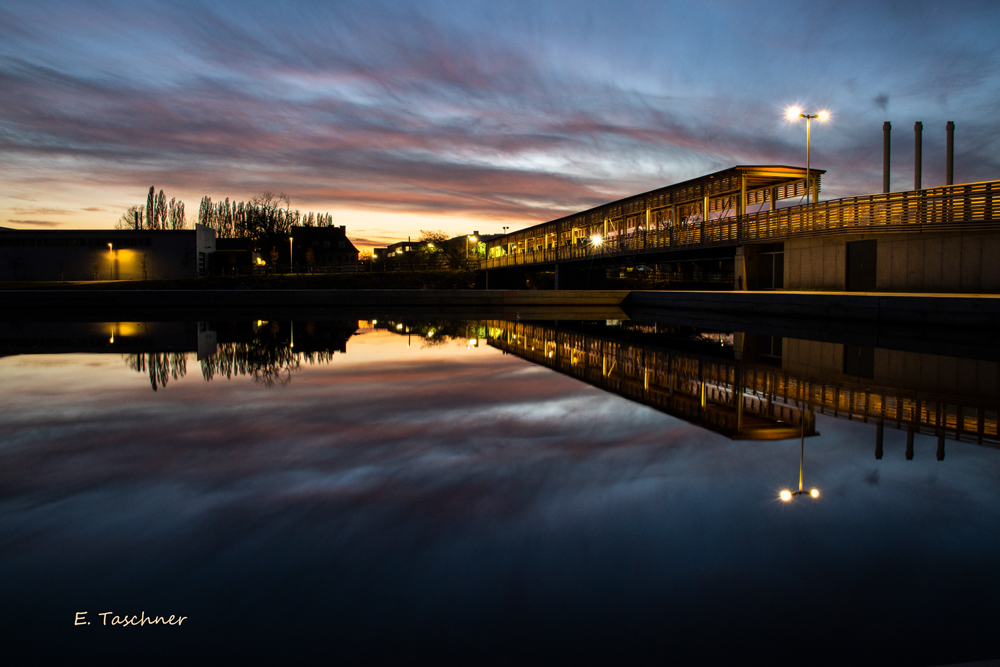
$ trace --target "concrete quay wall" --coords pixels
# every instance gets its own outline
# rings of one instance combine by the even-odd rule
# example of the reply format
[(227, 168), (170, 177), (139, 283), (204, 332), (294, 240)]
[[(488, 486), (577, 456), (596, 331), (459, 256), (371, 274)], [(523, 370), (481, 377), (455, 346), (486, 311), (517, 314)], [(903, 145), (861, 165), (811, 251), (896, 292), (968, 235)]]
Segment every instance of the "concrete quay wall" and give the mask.
[(550, 291), (531, 290), (519, 291), (495, 290), (145, 290), (79, 290), (0, 290), (0, 307), (41, 309), (85, 306), (102, 308), (119, 307), (260, 307), (264, 306), (301, 307), (347, 306), (352, 307), (419, 307), (424, 306), (475, 307), (546, 306), (618, 306), (627, 297), (629, 290), (572, 290)]
[(1000, 327), (1000, 295), (963, 294), (959, 295), (886, 293), (765, 291), (759, 292), (719, 292), (633, 291), (622, 305), (627, 311), (630, 306), (671, 310), (725, 313), (747, 316), (799, 318), (876, 323), (963, 327)]
[(877, 242), (876, 275), (875, 290), (888, 292), (901, 291), (917, 292), (924, 291), (960, 293), (1000, 293), (1000, 232), (918, 233), (880, 233), (848, 233), (799, 239), (789, 239), (784, 242), (784, 266), (785, 288), (791, 290), (831, 290), (842, 291), (847, 289), (847, 243), (855, 241), (873, 240)]

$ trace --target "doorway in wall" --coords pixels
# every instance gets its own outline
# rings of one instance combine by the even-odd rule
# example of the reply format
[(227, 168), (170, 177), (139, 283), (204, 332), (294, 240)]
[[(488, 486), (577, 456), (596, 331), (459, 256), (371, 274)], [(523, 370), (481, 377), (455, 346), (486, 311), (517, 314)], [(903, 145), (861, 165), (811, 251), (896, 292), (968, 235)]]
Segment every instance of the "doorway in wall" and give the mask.
[(771, 289), (782, 289), (784, 285), (784, 253), (783, 244), (773, 244), (762, 247), (758, 254), (758, 289), (766, 290)]
[(846, 281), (847, 291), (874, 291), (876, 287), (876, 262), (877, 258), (876, 249), (877, 240), (847, 242), (847, 272)]

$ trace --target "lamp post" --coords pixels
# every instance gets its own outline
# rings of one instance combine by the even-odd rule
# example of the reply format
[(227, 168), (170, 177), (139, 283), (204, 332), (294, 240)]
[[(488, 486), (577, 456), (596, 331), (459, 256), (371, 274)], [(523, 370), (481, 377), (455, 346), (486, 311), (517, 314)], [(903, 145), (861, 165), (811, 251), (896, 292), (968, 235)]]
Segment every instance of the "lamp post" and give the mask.
[[(822, 109), (818, 114), (810, 115), (802, 112), (799, 107), (790, 107), (786, 112), (786, 118), (790, 121), (795, 121), (799, 118), (805, 118), (807, 122), (807, 160), (806, 179), (807, 197), (813, 194), (810, 176), (810, 154), (811, 122), (812, 119), (817, 119), (821, 122), (828, 120), (830, 115), (828, 111)], [(814, 197), (810, 197), (815, 201), (818, 198), (818, 193)]]
[(797, 491), (782, 490), (779, 495), (780, 499), (785, 502), (790, 501), (794, 496), (807, 494), (813, 498), (819, 498), (819, 493), (818, 489), (814, 488), (808, 491), (803, 490), (804, 447), (804, 437), (805, 413), (800, 414), (800, 456), (799, 483)]
[(477, 241), (477, 237), (473, 235), (469, 235), (467, 238), (467, 258), (471, 256), (472, 252), (471, 251), (471, 244), (475, 244)]
[(289, 237), (290, 251), (290, 273), (293, 273), (293, 237), (291, 236)]
[(109, 279), (114, 280), (114, 264), (113, 245), (110, 241), (108, 244), (109, 250)]

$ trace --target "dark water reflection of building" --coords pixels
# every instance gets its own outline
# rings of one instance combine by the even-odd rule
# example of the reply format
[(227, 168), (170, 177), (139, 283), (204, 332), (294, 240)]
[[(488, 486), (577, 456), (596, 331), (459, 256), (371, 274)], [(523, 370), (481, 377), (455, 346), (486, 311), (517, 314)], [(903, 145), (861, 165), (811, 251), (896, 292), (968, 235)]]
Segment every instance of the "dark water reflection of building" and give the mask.
[(997, 426), (999, 365), (995, 362), (753, 334), (703, 334), (692, 330), (661, 328), (655, 324), (622, 323), (618, 326), (582, 327), (495, 320), (488, 321), (489, 345), (735, 439), (782, 439), (815, 434), (813, 412), (875, 424), (876, 457), (881, 458), (884, 425), (907, 431), (907, 458), (912, 458), (914, 434), (926, 434), (938, 438), (938, 459), (943, 458), (946, 438), (1000, 447)]

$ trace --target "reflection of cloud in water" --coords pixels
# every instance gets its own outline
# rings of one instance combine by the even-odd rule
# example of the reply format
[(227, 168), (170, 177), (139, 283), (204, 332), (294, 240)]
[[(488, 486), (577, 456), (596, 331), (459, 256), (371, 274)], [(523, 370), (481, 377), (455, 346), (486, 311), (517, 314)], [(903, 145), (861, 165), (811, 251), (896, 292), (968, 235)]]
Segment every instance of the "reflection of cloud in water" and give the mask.
[[(886, 459), (874, 462), (872, 425), (818, 418), (821, 436), (806, 443), (806, 479), (823, 489), (822, 501), (782, 504), (774, 496), (797, 476), (798, 442), (735, 442), (491, 349), (475, 354), (434, 348), (400, 353), (386, 361), (303, 366), (282, 392), (263, 391), (247, 377), (224, 383), (184, 377), (154, 395), (115, 359), (82, 394), (38, 383), (0, 389), (0, 564), (0, 581), (14, 602), (76, 599), (147, 607), (155, 600), (172, 600), (206, 620), (208, 631), (253, 645), (250, 627), (272, 642), (277, 617), (310, 629), (348, 652), (375, 636), (417, 646), (423, 637), (475, 642), (537, 631), (566, 642), (562, 622), (604, 639), (620, 631), (690, 643), (703, 622), (754, 641), (801, 621), (786, 618), (795, 601), (811, 599), (811, 622), (821, 629), (849, 614), (902, 619), (921, 597), (948, 611), (958, 597), (972, 609), (998, 590), (995, 578), (987, 580), (998, 514), (998, 452), (955, 443), (943, 464), (928, 456), (902, 460), (900, 433), (886, 433)], [(21, 400), (36, 404), (36, 410), (15, 414), (7, 408)], [(963, 577), (981, 579), (973, 589)]]

